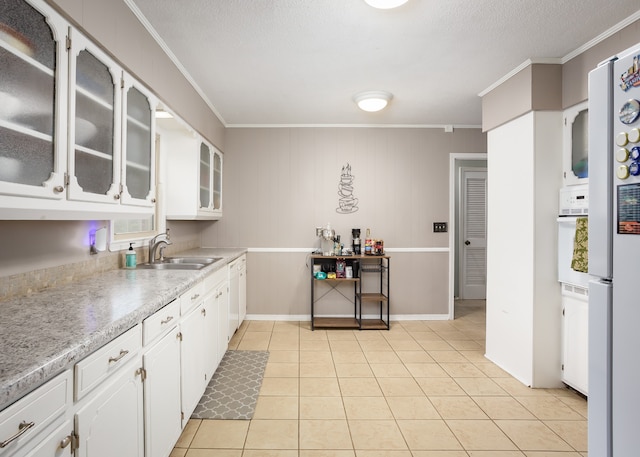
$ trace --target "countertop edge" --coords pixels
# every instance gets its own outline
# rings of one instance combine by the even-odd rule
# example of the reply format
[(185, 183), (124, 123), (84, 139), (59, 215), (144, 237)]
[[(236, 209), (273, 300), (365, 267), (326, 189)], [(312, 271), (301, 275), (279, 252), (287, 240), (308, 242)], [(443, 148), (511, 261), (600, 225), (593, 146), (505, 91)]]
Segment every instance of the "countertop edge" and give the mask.
[[(37, 355), (33, 363), (24, 364), (22, 369), (6, 374), (7, 368), (0, 368), (0, 411), (5, 409), (32, 391), (66, 370), (72, 368), (74, 364), (135, 326), (203, 279), (224, 267), (247, 252), (247, 248), (197, 248), (176, 254), (205, 257), (215, 255), (224, 259), (199, 270), (165, 272), (134, 270), (113, 270), (96, 276), (111, 276), (112, 288), (120, 287), (121, 276), (132, 271), (139, 271), (147, 279), (157, 275), (165, 279), (174, 272), (175, 279), (165, 292), (156, 294), (139, 304), (128, 313), (96, 329), (86, 336), (69, 343), (65, 348), (52, 355)], [(20, 306), (26, 301), (33, 300), (46, 301), (49, 295), (53, 301), (57, 295), (64, 294), (65, 289), (71, 289), (76, 285), (90, 282), (91, 278), (71, 284), (48, 289), (28, 297), (18, 297), (2, 304), (14, 304)], [(64, 328), (58, 330), (64, 333)], [(89, 308), (88, 302), (85, 307)]]

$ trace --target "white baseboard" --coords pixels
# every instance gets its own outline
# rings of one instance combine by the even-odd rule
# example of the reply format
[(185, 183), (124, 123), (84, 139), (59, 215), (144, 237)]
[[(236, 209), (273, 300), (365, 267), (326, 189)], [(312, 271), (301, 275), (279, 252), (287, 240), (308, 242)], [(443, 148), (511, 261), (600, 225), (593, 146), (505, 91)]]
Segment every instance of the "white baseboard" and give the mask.
[[(248, 314), (245, 320), (262, 321), (297, 321), (306, 322), (310, 321), (310, 315), (276, 315), (254, 314)], [(391, 321), (430, 321), (449, 320), (449, 314), (419, 314), (397, 315), (392, 314), (390, 317)], [(323, 315), (318, 317), (353, 317), (350, 315)], [(375, 319), (379, 317), (378, 315), (364, 315), (363, 318), (368, 319)]]

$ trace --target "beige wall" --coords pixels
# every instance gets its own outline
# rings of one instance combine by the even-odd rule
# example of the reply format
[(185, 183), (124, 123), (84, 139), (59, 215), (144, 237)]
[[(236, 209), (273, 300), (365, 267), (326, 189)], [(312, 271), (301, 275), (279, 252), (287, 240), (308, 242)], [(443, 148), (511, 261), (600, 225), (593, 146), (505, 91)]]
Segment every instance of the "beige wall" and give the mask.
[(562, 66), (555, 64), (533, 64), (526, 67), (498, 86), (483, 96), (482, 103), (483, 120), (482, 121), (483, 131), (488, 131), (528, 112), (534, 110), (561, 110), (562, 84)]
[(636, 44), (640, 41), (640, 20), (631, 24), (615, 34), (567, 62), (563, 66), (563, 78), (562, 99), (563, 107), (567, 108), (585, 100), (588, 98), (588, 73), (604, 60)]
[[(227, 149), (224, 159), (224, 219), (204, 229), (202, 239), (204, 246), (266, 248), (273, 252), (250, 252), (248, 262), (250, 278), (248, 296), (250, 314), (309, 314), (309, 285), (306, 253), (319, 245), (314, 229), (330, 222), (345, 243), (351, 243), (351, 228), (371, 228), (373, 237), (382, 238), (392, 257), (392, 314), (446, 314), (448, 310), (448, 233), (432, 233), (432, 223), (438, 221), (449, 221), (449, 153), (481, 153), (486, 151), (486, 139), (479, 129), (456, 129), (454, 133), (446, 133), (440, 129), (350, 128), (257, 128), (228, 130), (226, 135)], [(342, 166), (351, 164), (354, 180), (354, 194), (359, 200), (358, 211), (352, 214), (338, 214), (338, 187)], [(391, 252), (396, 249), (415, 251), (421, 248), (434, 249), (445, 248), (445, 252)]]
[(533, 64), (523, 69), (484, 95), (482, 101), (483, 128), (485, 132), (504, 124), (532, 110), (541, 111), (563, 110), (587, 99), (588, 89), (588, 73), (604, 60), (638, 43), (640, 39), (640, 20), (638, 20), (562, 65), (552, 64)]

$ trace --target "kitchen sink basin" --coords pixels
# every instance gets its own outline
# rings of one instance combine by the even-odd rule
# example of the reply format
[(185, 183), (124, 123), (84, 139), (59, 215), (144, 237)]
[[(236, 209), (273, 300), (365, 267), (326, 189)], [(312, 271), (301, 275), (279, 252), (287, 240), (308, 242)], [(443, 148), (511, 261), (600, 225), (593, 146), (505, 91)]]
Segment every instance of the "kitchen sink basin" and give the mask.
[(136, 269), (164, 270), (198, 270), (204, 268), (206, 265), (203, 263), (162, 263), (158, 262), (153, 264), (149, 263), (137, 265)]
[(217, 261), (222, 259), (222, 257), (165, 257), (162, 262), (140, 264), (136, 267), (139, 269), (166, 270), (199, 270)]
[(167, 257), (163, 259), (163, 263), (174, 264), (202, 264), (209, 265), (217, 261), (222, 259), (222, 257)]

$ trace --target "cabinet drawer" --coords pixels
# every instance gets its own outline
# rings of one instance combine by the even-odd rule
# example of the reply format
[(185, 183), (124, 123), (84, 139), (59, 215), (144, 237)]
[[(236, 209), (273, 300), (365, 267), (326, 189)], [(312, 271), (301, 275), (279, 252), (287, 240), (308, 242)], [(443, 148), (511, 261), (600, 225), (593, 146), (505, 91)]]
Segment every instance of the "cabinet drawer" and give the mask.
[(143, 321), (143, 345), (147, 345), (157, 337), (177, 324), (180, 316), (180, 300), (176, 299), (171, 302)]
[(141, 347), (142, 342), (140, 325), (137, 325), (96, 351), (75, 365), (75, 399), (79, 400), (87, 393), (99, 384), (112, 373), (135, 356), (137, 352)]
[(64, 419), (63, 413), (71, 404), (71, 396), (73, 379), (71, 369), (46, 383), (17, 402), (0, 412), (0, 446), (0, 456), (6, 456), (13, 455), (49, 425), (58, 419), (61, 424)]
[(72, 421), (68, 420), (52, 432), (46, 434), (44, 439), (37, 444), (33, 449), (24, 450), (25, 454), (19, 452), (15, 457), (71, 457), (73, 450), (72, 434), (73, 432), (73, 426)]
[(185, 315), (199, 303), (201, 302), (204, 296), (205, 289), (204, 282), (201, 281), (186, 292), (180, 296), (180, 301), (181, 315)]
[(208, 292), (217, 287), (221, 283), (228, 279), (228, 272), (227, 268), (222, 268), (211, 274), (204, 280), (205, 286), (205, 292)]

